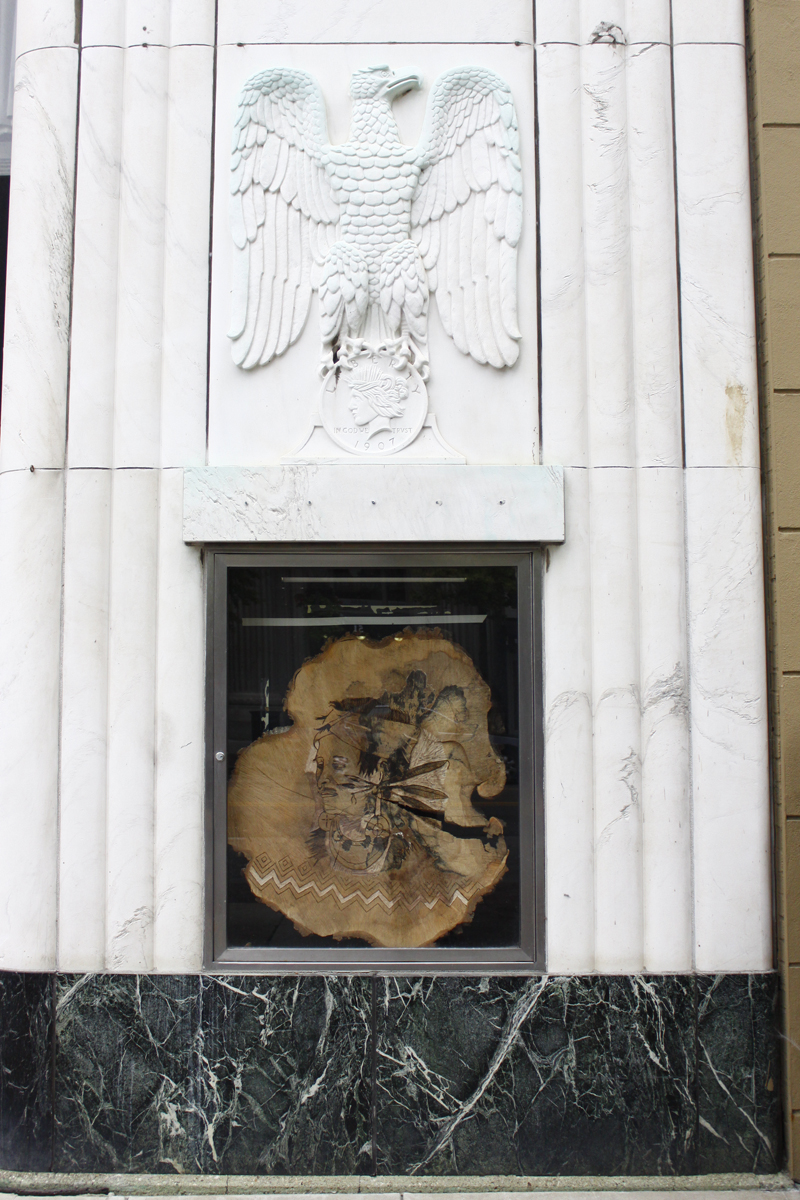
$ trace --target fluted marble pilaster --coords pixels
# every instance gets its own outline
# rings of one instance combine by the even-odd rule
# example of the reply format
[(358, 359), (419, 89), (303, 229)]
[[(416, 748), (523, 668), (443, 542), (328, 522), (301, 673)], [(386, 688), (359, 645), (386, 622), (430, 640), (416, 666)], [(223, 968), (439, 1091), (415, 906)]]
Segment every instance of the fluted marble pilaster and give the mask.
[(212, 4), (117, 2), (84, 4), (78, 172), (64, 608), (64, 687), (62, 757), (67, 803), (62, 807), (61, 854), (63, 878), (76, 884), (61, 890), (59, 960), (63, 968), (170, 969), (200, 965), (202, 921), (203, 613), (199, 552), (181, 544), (179, 523), (181, 467), (205, 460), (208, 246), (214, 24)]
[(568, 467), (567, 539), (550, 550), (544, 591), (548, 960), (551, 970), (684, 970), (715, 965), (769, 967), (770, 894), (761, 536), (753, 498), (757, 474), (757, 407), (741, 10), (736, 5), (537, 0), (536, 8), (541, 226), (542, 458)]

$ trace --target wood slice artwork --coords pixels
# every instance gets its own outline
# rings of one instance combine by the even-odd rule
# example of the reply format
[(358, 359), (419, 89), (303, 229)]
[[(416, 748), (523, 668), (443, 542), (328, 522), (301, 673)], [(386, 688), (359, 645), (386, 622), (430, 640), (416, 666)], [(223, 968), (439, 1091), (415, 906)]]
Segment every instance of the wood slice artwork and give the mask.
[(470, 918), (477, 904), (504, 876), (508, 854), (500, 821), (482, 816), (471, 797), (495, 797), (505, 785), (505, 766), (490, 744), (487, 725), (491, 691), (463, 650), (434, 630), (372, 641), (349, 634), (330, 643), (296, 672), (284, 704), (293, 726), (264, 735), (239, 754), (228, 792), (228, 832), (230, 844), (247, 858), (246, 880), (257, 899), (288, 917), (302, 934), (362, 939), (379, 948), (427, 946)]

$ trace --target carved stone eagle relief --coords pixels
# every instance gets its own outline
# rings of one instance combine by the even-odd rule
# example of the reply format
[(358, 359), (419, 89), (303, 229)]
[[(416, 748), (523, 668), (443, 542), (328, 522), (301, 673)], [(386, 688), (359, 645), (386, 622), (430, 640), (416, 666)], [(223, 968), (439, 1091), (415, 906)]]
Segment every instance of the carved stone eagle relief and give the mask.
[(522, 223), (522, 182), (516, 112), (508, 85), (489, 69), (469, 66), (446, 71), (432, 87), (422, 137), (414, 148), (402, 144), (392, 110), (393, 100), (423, 84), (418, 75), (397, 76), (385, 65), (354, 72), (351, 84), (353, 111), (350, 139), (341, 147), (329, 144), (324, 99), (314, 77), (298, 69), (270, 68), (252, 77), (244, 87), (238, 106), (231, 166), (231, 216), (235, 255), (231, 337), (234, 363), (247, 370), (270, 362), (298, 339), (306, 322), (313, 290), (319, 293), (323, 424), (336, 441), (350, 451), (392, 453), (417, 436), (427, 410), (429, 296), (435, 294), (443, 326), (461, 352), (501, 370), (517, 362), (520, 335), (517, 323), (517, 249)]

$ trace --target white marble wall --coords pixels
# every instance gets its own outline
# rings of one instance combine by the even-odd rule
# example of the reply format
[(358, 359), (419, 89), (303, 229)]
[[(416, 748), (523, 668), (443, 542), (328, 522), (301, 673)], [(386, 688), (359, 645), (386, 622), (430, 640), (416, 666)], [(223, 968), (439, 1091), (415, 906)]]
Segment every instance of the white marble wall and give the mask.
[[(200, 966), (203, 910), (204, 612), (200, 552), (181, 540), (182, 467), (247, 460), (218, 420), (206, 435), (215, 11), (222, 73), (235, 58), (325, 62), (344, 41), (376, 54), (380, 43), (419, 43), (419, 61), (436, 63), (432, 43), (449, 43), (448, 60), (492, 42), (491, 61), (535, 54), (538, 88), (541, 272), (541, 427), (537, 434), (535, 391), (519, 413), (518, 461), (564, 464), (567, 490), (567, 541), (549, 549), (544, 588), (548, 967), (560, 972), (759, 970), (771, 966), (766, 716), (755, 366), (743, 35), (739, 0), (536, 0), (535, 39), (528, 0), (396, 4), (393, 0), (285, 0), (84, 0), (80, 53), (72, 0), (20, 0), (9, 281), (0, 463), (0, 733), (0, 969), (193, 971)], [(506, 445), (478, 437), (484, 461), (509, 461)], [(536, 349), (535, 309), (528, 308), (523, 333)]]
[(772, 963), (763, 596), (743, 16), (743, 4), (665, 0), (538, 0), (536, 7), (541, 186), (542, 454), (567, 468), (567, 528), (565, 545), (551, 548), (545, 586), (548, 965), (552, 971), (659, 971), (764, 969)]

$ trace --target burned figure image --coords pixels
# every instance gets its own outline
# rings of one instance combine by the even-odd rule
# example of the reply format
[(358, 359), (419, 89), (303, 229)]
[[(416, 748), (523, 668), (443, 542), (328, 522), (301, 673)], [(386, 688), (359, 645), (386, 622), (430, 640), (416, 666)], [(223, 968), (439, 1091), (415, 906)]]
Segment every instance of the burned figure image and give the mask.
[(434, 631), (373, 642), (349, 634), (330, 643), (296, 673), (285, 702), (294, 723), (288, 732), (263, 736), (240, 754), (229, 790), (229, 842), (248, 859), (244, 877), (256, 898), (289, 917), (300, 932), (361, 939), (379, 946), (426, 946), (470, 917), (483, 896), (492, 890), (504, 873), (508, 855), (501, 822), (479, 812), (480, 797), (496, 796), (505, 784), (505, 769), (488, 738), (487, 716), (491, 703), (490, 691), (466, 653)]
[(373, 699), (340, 700), (320, 729), (314, 743), (315, 792), (318, 828), (324, 832), (327, 851), (335, 868), (374, 873), (398, 868), (419, 842), (410, 816), (442, 818), (448, 793), (440, 787), (450, 761), (446, 758), (422, 761), (418, 748), (433, 749), (432, 728), (449, 710), (467, 714), (462, 690), (448, 686), (437, 696), (427, 688), (424, 672), (411, 672), (401, 693)]

